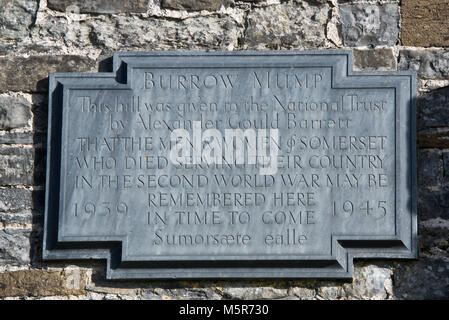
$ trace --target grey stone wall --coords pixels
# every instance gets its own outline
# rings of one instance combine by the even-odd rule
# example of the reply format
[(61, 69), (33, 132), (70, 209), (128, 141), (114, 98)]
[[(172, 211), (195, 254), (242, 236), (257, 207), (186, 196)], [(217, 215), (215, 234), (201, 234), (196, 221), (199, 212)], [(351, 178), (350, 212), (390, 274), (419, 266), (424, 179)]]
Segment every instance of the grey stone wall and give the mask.
[[(113, 0), (70, 1), (66, 0), (0, 0), (0, 298), (11, 299), (318, 299), (449, 299), (449, 41), (448, 35), (449, 9), (447, 0), (351, 0)], [(418, 74), (418, 116), (419, 237), (420, 259), (415, 261), (356, 261), (354, 280), (339, 281), (317, 280), (282, 281), (182, 281), (108, 282), (104, 280), (104, 264), (100, 262), (71, 265), (62, 263), (42, 263), (41, 258), (47, 110), (47, 84), (49, 72), (61, 71), (92, 72), (111, 70), (110, 59), (114, 51), (197, 50), (262, 50), (329, 49), (335, 48), (353, 49), (355, 57), (355, 68), (359, 70), (416, 70)]]

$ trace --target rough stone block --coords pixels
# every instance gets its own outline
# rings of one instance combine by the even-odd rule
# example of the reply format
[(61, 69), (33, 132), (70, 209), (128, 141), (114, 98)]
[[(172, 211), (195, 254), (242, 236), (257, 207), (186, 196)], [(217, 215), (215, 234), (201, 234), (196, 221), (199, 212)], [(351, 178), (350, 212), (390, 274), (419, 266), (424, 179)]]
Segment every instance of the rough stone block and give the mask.
[(5, 146), (0, 148), (0, 185), (3, 186), (28, 185), (37, 185), (42, 184), (45, 178), (43, 173), (45, 167), (44, 163), (45, 159), (43, 151), (39, 149), (27, 148), (21, 148)]
[(217, 293), (215, 288), (209, 287), (210, 288), (204, 287), (192, 288), (186, 287), (188, 288), (170, 288), (172, 289), (164, 288), (159, 288), (143, 290), (141, 298), (143, 300), (154, 300), (158, 299), (167, 300), (216, 300), (221, 299), (221, 295)]
[(32, 191), (27, 189), (19, 188), (9, 188), (7, 189), (0, 189), (0, 212), (19, 212), (24, 210), (28, 210), (33, 208), (33, 198)]
[(44, 92), (48, 91), (48, 75), (52, 72), (84, 72), (91, 71), (95, 65), (95, 62), (87, 57), (71, 55), (66, 55), (56, 56), (52, 55), (48, 56), (43, 55), (41, 56), (19, 57), (15, 56), (7, 57), (0, 57), (0, 83), (0, 92), (11, 91), (40, 92)]
[(401, 50), (399, 54), (399, 59), (398, 68), (401, 70), (416, 70), (420, 78), (429, 79), (447, 79), (449, 76), (449, 51), (445, 50), (424, 50)]
[[(18, 228), (16, 229), (22, 228), (26, 229), (31, 227), (33, 223), (33, 214), (31, 212), (15, 213), (4, 213), (0, 212), (0, 225), (4, 224), (3, 225), (5, 229), (11, 229)], [(36, 218), (39, 216), (35, 215), (34, 217)]]
[(295, 299), (304, 300), (311, 300), (315, 298), (316, 296), (316, 292), (314, 288), (311, 288), (303, 286), (293, 286), (289, 288), (288, 292), (290, 296), (291, 297)]
[(323, 299), (329, 300), (334, 299), (342, 299), (344, 296), (344, 292), (342, 286), (337, 283), (328, 281), (330, 282), (325, 282), (320, 285), (317, 289), (317, 296)]
[(445, 149), (449, 149), (449, 129), (443, 129), (436, 128), (438, 129), (431, 129), (423, 131), (418, 133), (417, 137), (418, 143), (419, 148), (432, 148)]
[(29, 36), (29, 28), (32, 24), (35, 18), (37, 12), (38, 0), (0, 0), (0, 40), (18, 40), (20, 41)]
[(52, 270), (26, 270), (1, 273), (0, 276), (0, 298), (9, 297), (32, 296), (32, 297), (49, 296), (82, 295), (86, 293), (85, 288), (87, 280), (87, 275), (83, 270), (73, 270), (62, 271)]
[[(20, 230), (0, 230), (0, 265), (22, 265), (30, 263), (30, 233), (26, 231)], [(0, 281), (0, 293), (1, 291), (1, 279)]]
[(441, 181), (442, 173), (442, 155), (440, 150), (428, 149), (430, 150), (419, 150), (418, 155), (418, 186), (439, 186)]
[(354, 65), (355, 69), (366, 70), (396, 70), (397, 66), (395, 57), (392, 48), (381, 48), (383, 49), (365, 50), (354, 50)]
[(449, 188), (444, 188), (437, 190), (432, 189), (424, 187), (420, 187), (418, 191), (418, 205), (419, 219), (424, 220), (434, 218), (440, 218), (449, 219)]
[(342, 25), (343, 37), (344, 46), (366, 46), (370, 45), (374, 46), (383, 45), (393, 46), (397, 43), (399, 34), (399, 21), (400, 17), (399, 12), (398, 5), (394, 4), (377, 5), (357, 4), (344, 4), (339, 6)]
[(431, 47), (449, 46), (449, 0), (408, 0), (406, 1), (402, 1), (401, 8), (402, 21), (401, 36), (403, 45), (408, 46)]
[(421, 251), (428, 254), (434, 252), (438, 254), (435, 249), (440, 250), (444, 253), (445, 251), (449, 254), (449, 220), (445, 220), (440, 218), (441, 219), (433, 219), (424, 221), (420, 223), (419, 228), (420, 232), (419, 237), (419, 246)]
[(261, 282), (258, 286), (250, 287), (236, 283), (231, 286), (223, 286), (222, 290), (224, 297), (228, 299), (243, 299), (247, 300), (258, 299), (280, 299), (284, 298), (288, 296), (288, 290), (285, 288), (276, 288), (279, 286), (271, 286)]
[(0, 130), (8, 130), (27, 126), (28, 122), (32, 118), (31, 109), (31, 105), (26, 99), (19, 97), (8, 97), (0, 96)]
[(393, 286), (391, 266), (389, 265), (382, 265), (368, 264), (361, 262), (357, 262), (354, 267), (354, 274), (353, 281), (348, 283), (341, 283), (334, 281), (316, 282), (311, 285), (317, 289), (317, 297), (320, 299), (339, 299), (374, 299), (372, 300), (389, 299), (393, 294)]
[(318, 5), (313, 5), (306, 2), (301, 2), (297, 4), (286, 3), (276, 6), (271, 6), (263, 8), (256, 8), (250, 11), (247, 18), (248, 25), (243, 42), (245, 48), (256, 49), (283, 49), (314, 48), (324, 46), (326, 37), (325, 32), (329, 14), (330, 8), (328, 4)]
[(146, 12), (148, 8), (148, 0), (91, 0), (87, 1), (81, 0), (47, 0), (47, 6), (52, 9), (64, 12), (83, 13), (104, 13), (108, 14), (117, 13), (139, 13)]
[(162, 0), (160, 5), (164, 8), (183, 10), (196, 11), (203, 10), (214, 11), (218, 10), (223, 6), (229, 6), (232, 2), (232, 0)]
[(419, 129), (433, 127), (449, 127), (449, 87), (445, 87), (440, 89), (434, 90), (428, 93), (424, 94), (418, 98), (417, 108), (418, 114), (417, 113), (418, 127)]
[(132, 16), (116, 16), (106, 17), (103, 19), (96, 19), (89, 22), (89, 27), (91, 32), (86, 42), (91, 42), (95, 47), (110, 51), (124, 50), (122, 51), (136, 50), (136, 48), (140, 48), (152, 51), (165, 50), (229, 50), (238, 46), (238, 40), (241, 35), (242, 26), (237, 23), (234, 19), (227, 15), (217, 16), (210, 15), (191, 18), (183, 20), (145, 19), (139, 19)]
[(354, 269), (354, 279), (352, 283), (344, 285), (345, 295), (350, 299), (368, 299), (379, 300), (386, 299), (393, 294), (393, 288), (392, 273), (391, 268), (373, 265), (368, 265), (360, 267)]
[(449, 259), (446, 257), (439, 258), (423, 256), (419, 261), (404, 263), (394, 270), (395, 297), (399, 299), (449, 299)]

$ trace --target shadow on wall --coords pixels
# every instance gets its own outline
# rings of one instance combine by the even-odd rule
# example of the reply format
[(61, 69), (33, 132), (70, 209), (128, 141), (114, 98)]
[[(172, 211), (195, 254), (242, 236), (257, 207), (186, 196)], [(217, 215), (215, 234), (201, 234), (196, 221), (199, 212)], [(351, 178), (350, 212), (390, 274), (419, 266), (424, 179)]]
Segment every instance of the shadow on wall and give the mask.
[[(357, 269), (372, 264), (380, 268), (393, 269), (392, 282), (392, 296), (374, 295), (375, 298), (424, 299), (449, 299), (449, 223), (436, 218), (449, 219), (449, 86), (423, 94), (417, 100), (418, 182), (418, 199), (419, 241), (420, 258), (416, 261), (360, 261), (355, 264)], [(139, 290), (143, 298), (154, 299), (161, 298), (165, 295), (180, 296), (186, 299), (206, 299), (279, 298), (292, 297), (301, 299), (324, 298), (334, 299), (349, 298), (365, 298), (360, 292), (366, 289), (365, 297), (369, 297), (369, 282), (362, 272), (356, 273), (353, 282), (346, 280), (254, 281), (138, 281), (125, 281), (115, 282), (105, 281), (105, 267), (103, 262), (93, 263), (82, 262), (72, 262), (79, 266), (94, 267), (92, 286), (109, 288), (110, 292), (119, 289)], [(68, 263), (42, 262), (43, 210), (45, 199), (44, 191), (45, 177), (47, 111), (48, 99), (39, 94), (33, 101), (34, 127), (34, 145), (36, 149), (34, 172), (34, 186), (42, 186), (33, 192), (33, 212), (32, 231), (30, 239), (30, 258), (33, 267), (55, 266), (64, 267)], [(100, 62), (98, 68), (100, 72), (112, 72), (112, 59), (108, 58)], [(357, 294), (355, 289), (358, 285), (365, 288)], [(48, 78), (40, 81), (48, 83)]]
[(449, 86), (429, 91), (419, 96), (417, 100), (417, 139), (418, 207), (418, 219), (419, 227), (418, 232), (419, 260), (402, 262), (395, 267), (393, 279), (393, 291), (395, 297), (403, 299), (449, 299), (449, 221), (444, 219), (449, 219)]
[(419, 152), (418, 159), (418, 181), (420, 189), (419, 196), (419, 215), (421, 220), (441, 217), (439, 218), (449, 219), (449, 87), (444, 87), (430, 92), (423, 95), (419, 98), (417, 119), (418, 127), (417, 131)]

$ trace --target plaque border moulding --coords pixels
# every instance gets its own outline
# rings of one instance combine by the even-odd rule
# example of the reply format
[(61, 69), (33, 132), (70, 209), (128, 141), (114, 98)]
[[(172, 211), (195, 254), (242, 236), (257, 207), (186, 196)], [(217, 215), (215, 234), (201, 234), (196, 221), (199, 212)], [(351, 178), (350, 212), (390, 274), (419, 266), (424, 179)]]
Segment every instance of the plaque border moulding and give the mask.
[[(157, 279), (220, 278), (353, 278), (353, 258), (416, 259), (418, 254), (417, 245), (416, 121), (416, 73), (409, 71), (356, 72), (352, 70), (353, 62), (353, 53), (349, 50), (325, 50), (321, 51), (265, 51), (213, 52), (115, 52), (113, 59), (113, 72), (109, 73), (102, 72), (89, 74), (77, 73), (51, 73), (49, 79), (49, 108), (46, 183), (45, 216), (43, 244), (43, 260), (106, 260), (106, 278), (111, 279)], [(334, 256), (321, 259), (314, 257), (305, 257), (301, 260), (284, 258), (278, 260), (261, 257), (242, 260), (179, 260), (142, 262), (136, 261), (122, 261), (122, 239), (109, 239), (105, 241), (90, 241), (84, 238), (80, 242), (61, 241), (58, 237), (58, 218), (61, 213), (59, 201), (65, 177), (61, 172), (62, 147), (61, 143), (63, 130), (62, 117), (64, 98), (70, 88), (80, 89), (84, 88), (130, 90), (132, 86), (126, 81), (133, 68), (144, 67), (158, 67), (176, 64), (182, 67), (208, 66), (213, 67), (231, 67), (259, 65), (266, 66), (288, 66), (305, 57), (317, 65), (332, 67), (332, 87), (341, 88), (394, 88), (396, 100), (395, 122), (396, 168), (396, 235), (392, 237), (364, 237), (360, 236), (344, 237), (332, 235), (332, 251)]]

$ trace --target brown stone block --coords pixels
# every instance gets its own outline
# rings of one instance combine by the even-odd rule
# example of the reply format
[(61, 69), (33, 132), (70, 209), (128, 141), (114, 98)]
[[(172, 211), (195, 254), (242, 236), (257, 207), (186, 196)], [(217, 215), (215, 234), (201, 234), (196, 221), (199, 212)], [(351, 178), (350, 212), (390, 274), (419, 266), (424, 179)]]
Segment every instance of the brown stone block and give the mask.
[(85, 294), (86, 281), (87, 277), (83, 271), (77, 270), (64, 271), (48, 270), (23, 270), (19, 271), (0, 273), (0, 298), (8, 297), (27, 296), (52, 296), (75, 295), (81, 295)]
[(430, 148), (445, 149), (449, 149), (449, 130), (447, 129), (440, 129), (432, 132), (426, 133), (420, 133), (417, 135), (417, 139), (419, 148)]
[(406, 46), (413, 46), (430, 47), (449, 46), (449, 0), (404, 0), (402, 3), (402, 44)]

